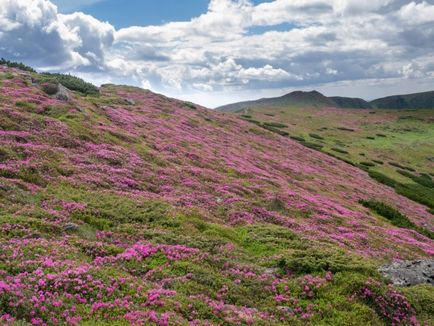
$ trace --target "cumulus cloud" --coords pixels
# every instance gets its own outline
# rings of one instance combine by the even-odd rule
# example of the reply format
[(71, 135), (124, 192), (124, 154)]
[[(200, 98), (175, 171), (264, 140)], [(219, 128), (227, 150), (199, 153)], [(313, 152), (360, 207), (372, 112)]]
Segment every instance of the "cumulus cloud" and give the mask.
[(37, 67), (76, 72), (84, 75), (95, 81), (107, 79), (139, 85), (174, 96), (190, 96), (203, 99), (207, 93), (210, 100), (204, 104), (221, 104), (220, 93), (246, 96), (266, 90), (271, 94), (289, 89), (321, 87), (325, 89), (333, 89), (325, 86), (352, 81), (354, 84), (370, 80), (390, 80), (402, 85), (399, 81), (412, 80), (411, 87), (416, 88), (417, 81), (424, 85), (434, 77), (434, 42), (434, 0), (416, 1), (394, 0), (275, 0), (254, 4), (249, 0), (210, 0), (207, 12), (188, 21), (167, 23), (156, 26), (133, 26), (117, 30), (112, 25), (80, 12), (60, 15), (56, 6), (48, 0), (0, 0), (0, 55), (33, 64)]
[(1, 52), (6, 56), (33, 63), (40, 67), (48, 66), (53, 67), (90, 66), (103, 61), (105, 50), (110, 48), (114, 39), (114, 29), (110, 24), (101, 22), (90, 16), (82, 13), (74, 13), (70, 15), (62, 15), (58, 13), (57, 7), (47, 0), (0, 0), (0, 35)]

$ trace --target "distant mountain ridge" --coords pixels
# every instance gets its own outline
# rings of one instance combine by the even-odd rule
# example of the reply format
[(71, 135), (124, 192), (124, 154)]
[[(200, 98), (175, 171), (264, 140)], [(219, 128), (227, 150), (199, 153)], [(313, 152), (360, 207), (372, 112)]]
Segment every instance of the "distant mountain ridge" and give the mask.
[(373, 107), (381, 109), (385, 108), (394, 109), (405, 109), (403, 108), (412, 109), (434, 109), (434, 91), (427, 91), (429, 92), (424, 92), (402, 95), (398, 95), (390, 96), (374, 100), (370, 102)]
[(300, 91), (295, 91), (279, 97), (271, 98), (264, 98), (257, 100), (241, 102), (225, 105), (217, 108), (217, 110), (225, 112), (239, 112), (245, 109), (251, 108), (268, 106), (270, 107), (281, 108), (290, 106), (295, 107), (329, 107), (359, 109), (370, 109), (374, 108), (383, 109), (434, 109), (434, 91), (402, 95), (397, 95), (376, 99), (370, 102), (360, 98), (341, 97), (339, 96), (327, 97), (315, 90), (310, 92)]

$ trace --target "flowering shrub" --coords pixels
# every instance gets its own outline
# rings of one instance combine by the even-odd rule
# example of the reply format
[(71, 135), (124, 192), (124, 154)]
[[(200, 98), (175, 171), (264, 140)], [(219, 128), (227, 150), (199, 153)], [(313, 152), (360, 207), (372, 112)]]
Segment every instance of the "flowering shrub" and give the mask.
[(414, 231), (386, 224), (358, 203), (359, 199), (384, 197), (387, 202), (394, 202), (410, 221), (418, 226), (431, 221), (424, 207), (397, 195), (394, 191), (369, 179), (365, 172), (316, 151), (311, 151), (288, 137), (282, 137), (228, 115), (190, 105), (133, 87), (104, 85), (99, 96), (85, 97), (73, 93), (68, 101), (59, 101), (28, 82), (22, 71), (0, 65), (0, 73), (9, 73), (13, 78), (1, 80), (0, 113), (0, 324), (67, 325), (128, 323), (134, 325), (190, 325), (250, 324), (269, 325), (299, 323), (324, 324), (374, 324), (378, 316), (408, 321), (411, 314), (399, 296), (380, 293), (393, 308), (372, 315), (370, 307), (376, 296), (355, 296), (351, 302), (348, 283), (366, 281), (367, 275), (376, 277), (377, 259), (420, 258), (434, 253), (432, 240)]
[(413, 325), (420, 325), (415, 316), (415, 312), (405, 297), (390, 286), (386, 289), (380, 282), (373, 280), (368, 280), (363, 288), (359, 291), (358, 296), (360, 297), (373, 307), (378, 314), (386, 321), (393, 325), (400, 325), (404, 324)]

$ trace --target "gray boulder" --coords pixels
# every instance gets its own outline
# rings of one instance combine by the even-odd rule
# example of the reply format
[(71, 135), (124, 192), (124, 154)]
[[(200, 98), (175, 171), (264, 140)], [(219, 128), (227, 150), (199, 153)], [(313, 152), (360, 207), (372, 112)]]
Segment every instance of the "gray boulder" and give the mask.
[(395, 285), (398, 286), (410, 286), (420, 284), (429, 284), (434, 285), (434, 259), (428, 259), (424, 260), (404, 261), (399, 262), (395, 262), (391, 264), (380, 267), (379, 271)]

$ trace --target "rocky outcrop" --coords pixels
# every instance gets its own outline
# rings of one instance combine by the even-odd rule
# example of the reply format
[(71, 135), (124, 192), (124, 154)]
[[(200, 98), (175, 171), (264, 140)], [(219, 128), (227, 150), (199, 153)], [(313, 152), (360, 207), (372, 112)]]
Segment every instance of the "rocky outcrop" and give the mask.
[(434, 285), (434, 259), (430, 259), (426, 260), (404, 261), (399, 262), (395, 262), (389, 265), (382, 266), (379, 270), (385, 277), (392, 281), (393, 284), (397, 286), (410, 286), (420, 284), (429, 284)]

